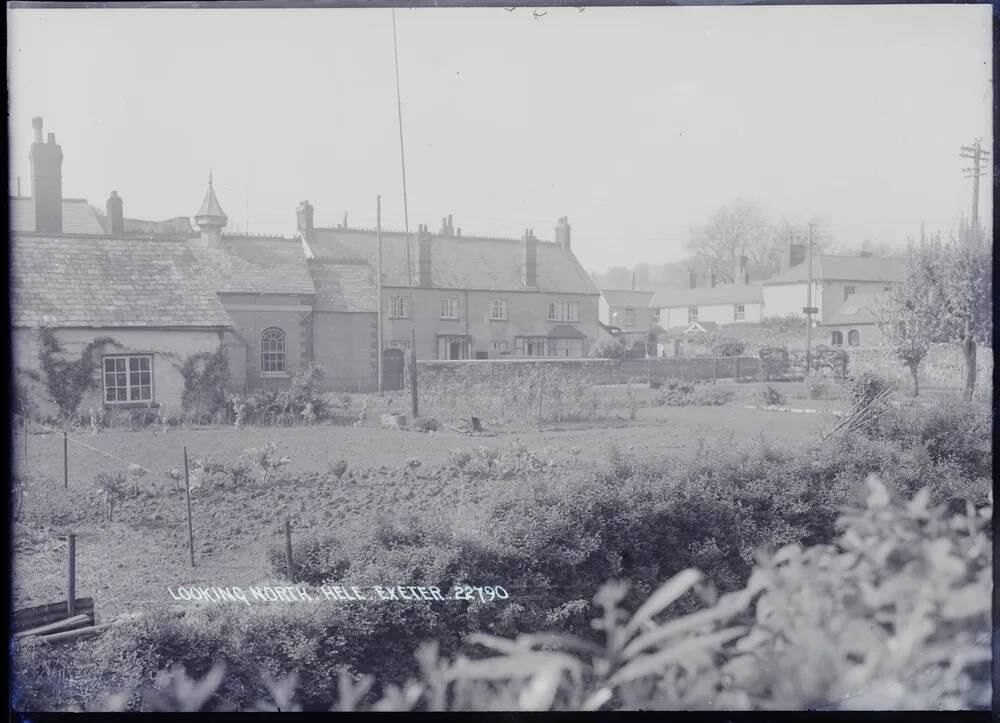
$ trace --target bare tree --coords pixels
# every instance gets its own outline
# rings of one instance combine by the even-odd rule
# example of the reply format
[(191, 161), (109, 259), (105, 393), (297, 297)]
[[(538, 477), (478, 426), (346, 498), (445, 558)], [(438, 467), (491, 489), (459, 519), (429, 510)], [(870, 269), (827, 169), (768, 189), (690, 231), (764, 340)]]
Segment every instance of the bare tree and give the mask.
[(725, 283), (735, 282), (734, 273), (738, 258), (742, 255), (748, 255), (748, 271), (756, 278), (760, 278), (760, 269), (756, 267), (761, 257), (761, 247), (766, 246), (771, 235), (771, 228), (763, 211), (756, 204), (743, 200), (737, 200), (722, 207), (711, 216), (705, 225), (695, 229), (685, 247), (697, 261), (714, 270), (716, 279)]

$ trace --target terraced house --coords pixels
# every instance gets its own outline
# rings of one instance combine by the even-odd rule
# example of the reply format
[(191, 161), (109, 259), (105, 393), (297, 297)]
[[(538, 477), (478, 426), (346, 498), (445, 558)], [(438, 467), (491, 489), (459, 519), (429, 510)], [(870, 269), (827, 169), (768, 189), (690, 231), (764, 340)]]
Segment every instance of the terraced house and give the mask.
[[(381, 233), (382, 294), (384, 354), (391, 366), (398, 364), (402, 351), (412, 346), (418, 359), (482, 359), (504, 357), (582, 357), (588, 354), (597, 337), (598, 302), (600, 293), (571, 251), (570, 224), (562, 217), (555, 228), (555, 241), (538, 240), (529, 228), (520, 239), (463, 235), (448, 216), (435, 234), (422, 225), (414, 236), (393, 230)], [(378, 300), (369, 293), (376, 284), (378, 245), (375, 229), (313, 226), (313, 207), (306, 201), (298, 208), (299, 232), (320, 296), (334, 304), (333, 312), (375, 312)]]

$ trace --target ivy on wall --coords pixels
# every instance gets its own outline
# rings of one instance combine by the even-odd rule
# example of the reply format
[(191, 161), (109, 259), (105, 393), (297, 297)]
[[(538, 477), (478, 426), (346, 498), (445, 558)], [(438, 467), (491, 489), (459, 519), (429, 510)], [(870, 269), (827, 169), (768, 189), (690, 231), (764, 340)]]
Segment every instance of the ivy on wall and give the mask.
[(182, 399), (184, 410), (194, 414), (196, 420), (205, 415), (212, 415), (227, 409), (226, 388), (230, 378), (229, 360), (223, 347), (213, 352), (199, 352), (188, 357), (179, 369), (184, 379), (184, 389)]
[(64, 357), (64, 350), (53, 331), (48, 328), (41, 328), (39, 338), (39, 356), (47, 391), (59, 409), (62, 419), (67, 420), (75, 417), (84, 394), (98, 386), (99, 379), (98, 374), (99, 350), (107, 344), (122, 348), (117, 341), (109, 337), (99, 337), (86, 344), (78, 360), (69, 360)]

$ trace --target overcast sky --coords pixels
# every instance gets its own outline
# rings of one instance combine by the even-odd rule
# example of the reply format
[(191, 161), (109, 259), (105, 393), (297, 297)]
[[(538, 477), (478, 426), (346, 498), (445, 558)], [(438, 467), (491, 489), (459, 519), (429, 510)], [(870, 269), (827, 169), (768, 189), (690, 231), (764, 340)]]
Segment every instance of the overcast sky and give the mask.
[[(820, 216), (839, 245), (858, 245), (866, 239), (900, 244), (926, 220), (928, 228), (949, 229), (971, 210), (971, 181), (963, 178), (959, 147), (980, 135), (991, 148), (990, 5), (556, 9), (536, 18), (530, 9), (397, 9), (410, 228), (426, 222), (434, 231), (449, 212), (464, 234), (519, 236), (530, 226), (539, 238), (551, 239), (557, 217), (569, 216), (575, 252), (588, 269), (679, 260), (689, 231), (721, 205), (738, 198), (753, 200), (775, 217), (798, 221)], [(336, 225), (347, 211), (351, 225), (375, 226), (375, 194), (383, 196), (383, 226), (404, 227), (390, 10), (111, 10), (8, 10), (11, 174), (29, 195), (31, 118), (39, 114), (64, 149), (63, 193), (102, 206), (112, 188), (123, 196), (126, 216), (156, 220), (197, 212), (210, 168), (231, 229), (292, 235), (297, 201), (311, 200), (318, 225)], [(991, 214), (988, 175), (981, 194), (981, 217)]]

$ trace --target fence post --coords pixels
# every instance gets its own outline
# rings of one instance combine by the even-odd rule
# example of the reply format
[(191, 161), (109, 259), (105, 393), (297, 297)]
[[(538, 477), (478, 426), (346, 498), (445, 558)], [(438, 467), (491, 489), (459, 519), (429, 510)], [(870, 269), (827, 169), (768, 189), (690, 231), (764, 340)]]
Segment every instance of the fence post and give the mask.
[(70, 532), (69, 537), (68, 560), (68, 582), (67, 605), (67, 617), (72, 617), (75, 613), (76, 576), (75, 571), (76, 535)]
[(190, 494), (189, 471), (188, 458), (186, 446), (184, 448), (184, 461), (185, 483), (187, 510), (188, 531), (190, 560), (191, 566), (195, 566), (193, 542), (193, 529), (191, 503)]
[(68, 433), (64, 430), (63, 439), (64, 443), (63, 447), (64, 455), (64, 488), (68, 490)]
[(293, 557), (290, 521), (287, 517), (284, 525), (286, 548), (286, 568), (289, 581), (294, 581), (293, 574)]

